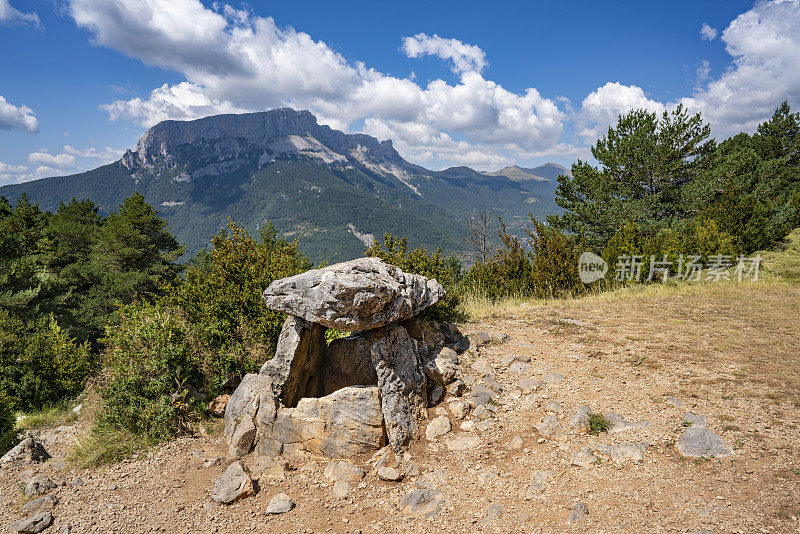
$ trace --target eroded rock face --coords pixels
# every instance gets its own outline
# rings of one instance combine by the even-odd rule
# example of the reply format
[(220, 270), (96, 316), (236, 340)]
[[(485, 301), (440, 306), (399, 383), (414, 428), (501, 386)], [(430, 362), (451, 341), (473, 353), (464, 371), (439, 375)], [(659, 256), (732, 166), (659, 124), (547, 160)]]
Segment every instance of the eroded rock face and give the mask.
[(382, 399), (382, 410), (390, 445), (396, 452), (402, 450), (411, 440), (420, 437), (420, 423), (426, 418), (427, 396), (427, 382), (420, 360), (416, 342), (402, 326), (392, 325), (378, 332), (370, 333), (371, 342), (371, 357), (376, 371)]
[(385, 444), (380, 389), (374, 387), (346, 387), (322, 398), (303, 398), (295, 408), (279, 408), (274, 421), (258, 421), (256, 453), (270, 456), (281, 454), (290, 456), (299, 451), (305, 451), (315, 455), (334, 458), (356, 457), (379, 450)]
[(345, 331), (359, 332), (377, 328), (413, 317), (445, 296), (445, 289), (437, 282), (418, 275), (409, 274), (376, 258), (360, 258), (275, 281), (264, 291), (263, 298), (268, 308), (298, 317), (310, 322)]
[(229, 444), (231, 456), (236, 458), (247, 454), (252, 450), (257, 433), (256, 426), (259, 421), (273, 419), (277, 410), (277, 402), (273, 392), (271, 379), (264, 375), (248, 374), (244, 378), (231, 397), (226, 407), (225, 414), (225, 435)]
[(308, 322), (296, 317), (289, 317), (285, 322), (279, 338), (275, 356), (263, 365), (259, 374), (269, 376), (276, 394), (286, 406), (294, 407), (302, 397), (317, 397), (324, 394), (323, 375), (323, 363), (326, 347), (324, 336), (326, 329), (322, 326)]

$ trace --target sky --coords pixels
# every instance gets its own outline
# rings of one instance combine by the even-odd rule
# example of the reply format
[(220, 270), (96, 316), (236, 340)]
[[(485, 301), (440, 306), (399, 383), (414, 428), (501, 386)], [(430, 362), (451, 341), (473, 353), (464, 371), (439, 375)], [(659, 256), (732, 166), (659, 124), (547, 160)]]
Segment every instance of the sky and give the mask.
[(526, 2), (337, 2), (310, 0), (299, 2), (202, 2), (198, 0), (0, 0), (0, 185), (75, 173), (117, 160), (151, 126), (165, 119), (188, 120), (214, 114), (256, 111), (285, 106), (309, 110), (330, 127), (392, 140), (399, 153), (409, 161), (434, 169), (465, 164), (481, 171), (510, 165), (533, 166), (552, 160), (564, 165), (590, 158), (589, 147), (624, 113), (638, 107), (661, 113), (682, 104), (693, 112), (701, 112), (718, 140), (741, 131), (752, 132), (784, 99), (800, 108), (800, 0), (628, 2), (614, 1)]

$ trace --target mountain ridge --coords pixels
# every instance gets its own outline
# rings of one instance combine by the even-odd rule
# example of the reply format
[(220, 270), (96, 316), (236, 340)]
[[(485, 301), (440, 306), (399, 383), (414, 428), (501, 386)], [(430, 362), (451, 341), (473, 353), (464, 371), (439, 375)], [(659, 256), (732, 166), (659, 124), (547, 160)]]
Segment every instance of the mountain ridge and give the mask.
[(257, 113), (217, 115), (189, 121), (164, 121), (148, 129), (133, 148), (118, 161), (82, 173), (1, 187), (0, 194), (13, 199), (24, 192), (44, 209), (54, 210), (72, 197), (93, 199), (105, 213), (115, 209), (123, 199), (138, 190), (166, 218), (177, 237), (193, 254), (208, 244), (211, 235), (226, 227), (228, 218), (241, 223), (251, 232), (270, 221), (288, 238), (300, 237), (301, 249), (315, 260), (337, 261), (362, 255), (368, 235), (380, 236), (387, 232), (408, 237), (410, 245), (441, 246), (445, 252), (463, 252), (464, 217), (471, 212), (487, 209), (501, 214), (511, 227), (522, 224), (530, 211), (538, 218), (558, 210), (548, 193), (534, 190), (504, 175), (492, 176), (461, 166), (433, 172), (403, 159), (389, 140), (382, 141), (365, 134), (348, 134), (318, 123), (313, 114), (287, 107)]

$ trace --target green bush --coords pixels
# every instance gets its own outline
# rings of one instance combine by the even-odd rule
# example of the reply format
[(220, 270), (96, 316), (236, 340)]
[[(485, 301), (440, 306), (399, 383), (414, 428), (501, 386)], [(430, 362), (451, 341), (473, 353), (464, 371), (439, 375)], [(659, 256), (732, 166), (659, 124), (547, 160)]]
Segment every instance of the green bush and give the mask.
[(546, 225), (537, 221), (531, 216), (532, 227), (525, 229), (530, 247), (532, 259), (532, 274), (531, 279), (534, 295), (539, 298), (544, 298), (570, 296), (582, 291), (584, 287), (579, 278), (578, 271), (579, 252), (573, 239), (557, 229)]
[(377, 240), (365, 253), (367, 257), (377, 257), (387, 263), (398, 267), (405, 272), (421, 275), (438, 281), (447, 291), (446, 297), (425, 312), (425, 316), (435, 320), (444, 321), (456, 321), (463, 318), (463, 313), (460, 309), (461, 298), (458, 289), (458, 283), (461, 276), (461, 264), (455, 257), (444, 257), (439, 249), (432, 253), (427, 252), (422, 246), (409, 251), (406, 238), (385, 234), (383, 247)]
[(10, 403), (6, 397), (0, 394), (0, 456), (1, 456), (12, 447), (15, 440), (15, 416)]
[(262, 292), (272, 281), (308, 270), (312, 265), (298, 250), (296, 244), (277, 238), (275, 229), (269, 225), (263, 229), (258, 241), (234, 223), (229, 223), (228, 229), (213, 237), (211, 250), (200, 254), (185, 271), (185, 278), (172, 286), (166, 296), (153, 305), (143, 303), (126, 306), (120, 310), (120, 324), (107, 330), (107, 354), (102, 392), (104, 403), (100, 420), (101, 426), (126, 430), (154, 441), (162, 441), (185, 431), (201, 406), (200, 400), (214, 396), (222, 390), (227, 381), (256, 371), (274, 351), (285, 316), (267, 309), (261, 298)]
[(108, 327), (107, 336), (108, 347), (101, 390), (104, 403), (100, 416), (100, 426), (125, 429), (156, 441), (168, 439), (185, 428), (192, 406), (187, 391), (204, 382), (198, 347), (193, 345), (187, 324), (178, 312), (148, 304), (135, 304), (120, 309), (120, 325)]
[(4, 310), (0, 310), (0, 395), (5, 396), (13, 409), (21, 411), (35, 410), (76, 395), (83, 389), (86, 378), (95, 370), (96, 360), (90, 353), (88, 344), (77, 345), (66, 336), (52, 317), (26, 322), (12, 316)]

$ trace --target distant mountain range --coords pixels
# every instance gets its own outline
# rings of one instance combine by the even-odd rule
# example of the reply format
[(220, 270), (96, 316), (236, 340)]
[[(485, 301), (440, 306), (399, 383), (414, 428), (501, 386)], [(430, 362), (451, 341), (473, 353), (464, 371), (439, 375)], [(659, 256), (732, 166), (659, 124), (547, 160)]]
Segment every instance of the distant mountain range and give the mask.
[(522, 223), (531, 212), (537, 219), (560, 210), (554, 203), (555, 176), (569, 171), (552, 163), (529, 169), (514, 166), (485, 174), (466, 167), (455, 167), (435, 172), (405, 161), (387, 140), (382, 142), (365, 134), (347, 134), (319, 124), (310, 112), (283, 108), (258, 113), (213, 116), (192, 121), (164, 121), (148, 129), (133, 150), (128, 150), (119, 161), (83, 173), (0, 187), (0, 194), (13, 201), (23, 192), (43, 209), (55, 210), (63, 200), (90, 198), (106, 213), (117, 208), (124, 198), (138, 191), (167, 218), (173, 232), (192, 254), (208, 245), (211, 235), (224, 228), (229, 218), (253, 232), (269, 220), (289, 239), (299, 238), (301, 249), (314, 260), (338, 261), (361, 255), (367, 243), (387, 232), (407, 236), (411, 245), (441, 246), (447, 252), (463, 252), (464, 218), (471, 212), (488, 209), (505, 218), (512, 228)]

